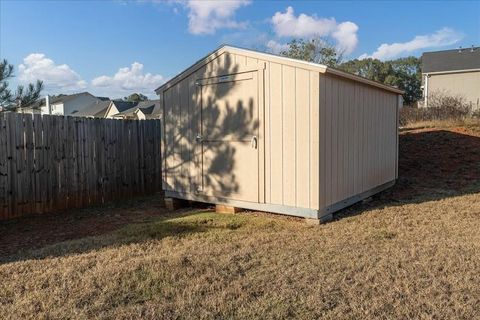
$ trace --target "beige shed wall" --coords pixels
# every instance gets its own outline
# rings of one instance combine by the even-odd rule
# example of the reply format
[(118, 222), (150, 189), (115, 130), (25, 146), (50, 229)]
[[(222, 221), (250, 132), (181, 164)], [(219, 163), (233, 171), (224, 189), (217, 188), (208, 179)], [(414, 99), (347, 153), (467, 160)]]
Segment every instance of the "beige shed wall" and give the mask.
[(428, 94), (430, 95), (435, 93), (435, 91), (442, 91), (452, 95), (460, 95), (466, 98), (468, 102), (471, 102), (475, 108), (480, 108), (480, 71), (476, 71), (474, 72), (451, 73), (445, 74), (430, 74), (428, 81)]
[(165, 145), (162, 149), (164, 153), (164, 189), (190, 195), (189, 199), (196, 199), (195, 191), (201, 182), (199, 168), (200, 152), (194, 138), (200, 127), (200, 113), (196, 81), (210, 77), (258, 69), (263, 92), (259, 92), (260, 127), (258, 132), (260, 157), (259, 172), (261, 178), (259, 194), (266, 204), (321, 210), (329, 206), (396, 179), (397, 157), (397, 118), (398, 94), (372, 85), (311, 69), (300, 63), (282, 63), (282, 58), (267, 59), (263, 56), (230, 51), (222, 53), (203, 66), (163, 89), (160, 96), (164, 103)]
[(265, 88), (265, 119), (266, 141), (265, 159), (266, 187), (266, 203), (315, 209), (319, 209), (318, 195), (319, 191), (318, 182), (319, 157), (319, 72), (270, 62), (266, 65)]
[(199, 115), (194, 108), (197, 104), (195, 81), (212, 76), (258, 68), (259, 64), (265, 63), (264, 78), (264, 130), (265, 134), (259, 133), (260, 143), (265, 142), (265, 159), (260, 167), (260, 175), (265, 175), (265, 185), (261, 187), (260, 193), (264, 193), (265, 203), (319, 209), (318, 196), (319, 120), (319, 72), (267, 61), (242, 55), (226, 52), (164, 92), (165, 106), (165, 124), (168, 134), (165, 148), (166, 190), (182, 192), (194, 192), (197, 185), (195, 181), (197, 174), (195, 170), (196, 160), (194, 154), (195, 146), (192, 142), (199, 127)]
[(258, 68), (258, 59), (227, 53), (223, 53), (204, 66), (195, 71), (163, 92), (165, 118), (166, 144), (164, 151), (165, 171), (165, 182), (164, 189), (168, 191), (174, 191), (186, 193), (194, 193), (201, 182), (198, 170), (200, 159), (198, 146), (195, 142), (195, 135), (200, 132), (200, 97), (195, 81), (219, 75), (224, 75), (250, 69), (253, 70)]
[(324, 208), (359, 194), (396, 179), (397, 153), (397, 117), (398, 95), (367, 85), (327, 74), (321, 74), (320, 80), (320, 207)]

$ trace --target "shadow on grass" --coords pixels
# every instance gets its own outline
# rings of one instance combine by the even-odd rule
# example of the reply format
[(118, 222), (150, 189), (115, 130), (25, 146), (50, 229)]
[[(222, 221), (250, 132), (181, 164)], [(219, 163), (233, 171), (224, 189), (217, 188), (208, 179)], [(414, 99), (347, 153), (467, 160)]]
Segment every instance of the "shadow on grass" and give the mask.
[(124, 245), (135, 244), (140, 244), (149, 241), (157, 241), (169, 237), (180, 238), (188, 236), (193, 234), (206, 232), (212, 230), (234, 230), (240, 228), (243, 224), (243, 217), (226, 215), (219, 215), (212, 217), (213, 213), (209, 211), (190, 208), (186, 208), (178, 211), (168, 213), (165, 216), (154, 218), (142, 223), (134, 223), (126, 225), (118, 229), (108, 233), (100, 234), (51, 244), (41, 248), (33, 249), (26, 249), (11, 255), (0, 256), (0, 264), (18, 261), (22, 261), (36, 259), (41, 259), (87, 253), (106, 248), (117, 248)]
[[(234, 218), (221, 222), (200, 216), (205, 208), (187, 209), (179, 212), (171, 213), (162, 208), (159, 198), (151, 197), (118, 204), (78, 210), (64, 214), (41, 215), (0, 222), (0, 263), (33, 259), (40, 259), (51, 256), (55, 257), (88, 252), (98, 249), (172, 237), (181, 237), (220, 228), (233, 229), (238, 228)], [(400, 135), (399, 180), (394, 187), (373, 197), (373, 201), (358, 204), (336, 213), (336, 219), (359, 214), (371, 209), (417, 203), (480, 192), (480, 137), (444, 130), (406, 132)]]
[(340, 212), (336, 215), (336, 219), (363, 213), (366, 209), (370, 209), (431, 201), (480, 192), (480, 137), (452, 131), (433, 129), (429, 131), (407, 131), (401, 134), (399, 140), (399, 178), (395, 186), (372, 197), (372, 201), (357, 204)]

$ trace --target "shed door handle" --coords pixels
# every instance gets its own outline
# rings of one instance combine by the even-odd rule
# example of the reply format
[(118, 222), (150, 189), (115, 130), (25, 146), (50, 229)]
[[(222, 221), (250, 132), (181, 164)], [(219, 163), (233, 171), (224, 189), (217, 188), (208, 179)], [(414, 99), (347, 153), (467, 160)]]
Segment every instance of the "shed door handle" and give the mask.
[(257, 143), (258, 145), (257, 140), (257, 136), (253, 136), (251, 140), (251, 144), (252, 148), (257, 149)]

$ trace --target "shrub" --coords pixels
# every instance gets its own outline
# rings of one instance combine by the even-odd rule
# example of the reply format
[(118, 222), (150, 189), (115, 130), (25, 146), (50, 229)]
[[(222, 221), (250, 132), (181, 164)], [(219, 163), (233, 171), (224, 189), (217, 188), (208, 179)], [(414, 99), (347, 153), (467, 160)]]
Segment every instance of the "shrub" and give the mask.
[(480, 119), (480, 109), (476, 109), (476, 110), (472, 112), (472, 118), (479, 119)]
[(428, 101), (428, 107), (422, 107), (418, 108), (412, 107), (405, 107), (400, 110), (400, 114), (399, 121), (401, 126), (403, 126), (417, 122), (434, 121), (456, 121), (463, 120), (468, 117), (480, 116), (480, 111), (472, 112), (472, 108), (470, 104), (467, 103), (464, 97), (460, 96), (452, 96), (442, 92), (437, 92), (429, 96)]

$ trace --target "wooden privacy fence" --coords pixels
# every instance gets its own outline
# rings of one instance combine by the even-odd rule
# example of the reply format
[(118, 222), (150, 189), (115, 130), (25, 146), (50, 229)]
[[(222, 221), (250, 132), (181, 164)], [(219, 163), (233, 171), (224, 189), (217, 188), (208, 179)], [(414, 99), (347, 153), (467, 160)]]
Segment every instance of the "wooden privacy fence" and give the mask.
[(75, 117), (47, 116), (10, 113), (0, 113), (0, 219), (7, 219), (33, 213), (40, 213), (86, 206), (134, 196), (150, 194), (161, 190), (161, 129), (160, 120), (147, 120), (141, 121), (129, 120), (93, 119)]

